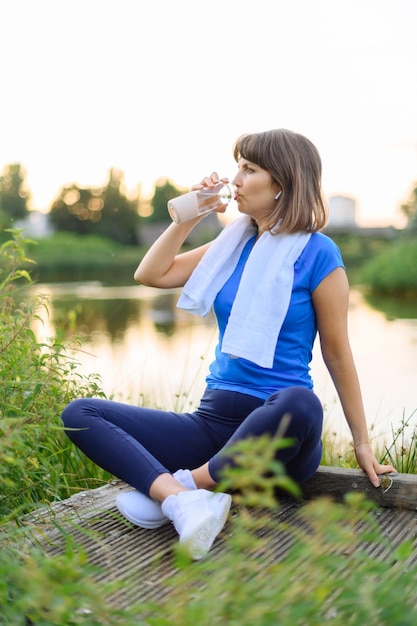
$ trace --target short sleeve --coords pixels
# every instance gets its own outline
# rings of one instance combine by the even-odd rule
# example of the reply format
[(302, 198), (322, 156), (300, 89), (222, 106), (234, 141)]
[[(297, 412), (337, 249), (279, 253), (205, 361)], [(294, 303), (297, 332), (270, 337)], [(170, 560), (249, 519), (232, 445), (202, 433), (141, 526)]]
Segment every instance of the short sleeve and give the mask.
[(303, 263), (309, 277), (309, 287), (310, 293), (314, 291), (322, 281), (325, 278), (332, 272), (339, 267), (345, 268), (340, 250), (336, 244), (327, 236), (321, 233), (315, 233), (310, 240), (311, 245), (307, 246), (305, 256), (303, 252), (300, 259)]

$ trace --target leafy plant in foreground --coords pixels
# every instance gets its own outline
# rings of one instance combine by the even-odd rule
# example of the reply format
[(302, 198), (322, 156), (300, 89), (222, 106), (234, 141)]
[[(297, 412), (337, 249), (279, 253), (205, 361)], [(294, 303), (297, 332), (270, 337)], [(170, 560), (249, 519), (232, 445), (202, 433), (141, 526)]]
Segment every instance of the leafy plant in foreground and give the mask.
[[(43, 297), (23, 298), (21, 291), (23, 285), (31, 282), (30, 273), (19, 268), (21, 264), (28, 261), (22, 249), (27, 242), (18, 231), (13, 231), (13, 239), (4, 243), (0, 248), (0, 324), (2, 331), (0, 337), (0, 371), (2, 383), (0, 389), (0, 513), (3, 519), (11, 515), (18, 516), (42, 503), (70, 495), (73, 489), (81, 489), (79, 474), (97, 477), (97, 468), (71, 446), (64, 435), (59, 416), (67, 403), (78, 396), (104, 395), (100, 389), (97, 376), (83, 377), (77, 372), (78, 365), (74, 356), (76, 345), (70, 347), (60, 343), (53, 338), (43, 343), (39, 343), (32, 329), (33, 322), (39, 318), (40, 309), (48, 306)], [(97, 480), (85, 484), (95, 486), (108, 476), (102, 471)]]
[[(349, 494), (343, 504), (337, 504), (326, 498), (318, 499), (302, 506), (291, 525), (279, 521), (279, 502), (270, 499), (277, 482), (282, 486), (283, 468), (274, 463), (271, 475), (271, 452), (279, 441), (240, 446), (241, 468), (225, 471), (225, 482), (246, 489), (237, 500), (239, 509), (228, 528), (222, 552), (196, 563), (190, 563), (179, 549), (177, 559), (178, 571), (168, 582), (171, 592), (161, 602), (150, 604), (140, 623), (149, 626), (192, 626), (196, 624), (215, 626), (307, 626), (333, 625), (408, 626), (417, 621), (417, 564), (409, 562), (415, 548), (410, 540), (396, 548), (391, 548), (390, 562), (368, 555), (364, 549), (367, 544), (386, 543), (376, 522), (373, 503), (366, 502), (360, 494)], [(285, 556), (277, 562), (269, 541), (279, 530), (288, 546)], [(265, 458), (268, 469), (262, 480), (253, 471), (259, 470), (260, 458)], [(266, 528), (273, 530), (265, 534)]]

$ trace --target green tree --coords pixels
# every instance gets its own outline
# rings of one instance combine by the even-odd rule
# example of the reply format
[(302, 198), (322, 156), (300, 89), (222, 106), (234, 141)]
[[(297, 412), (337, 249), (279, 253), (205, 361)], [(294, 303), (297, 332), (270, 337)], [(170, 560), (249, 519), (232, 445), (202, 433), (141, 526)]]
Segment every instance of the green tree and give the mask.
[(123, 187), (124, 175), (121, 171), (112, 168), (109, 173), (109, 179), (107, 185), (104, 189), (100, 199), (103, 202), (102, 211), (103, 218), (97, 223), (97, 233), (125, 244), (138, 244), (138, 239), (139, 217), (138, 213), (139, 199), (137, 198), (131, 200), (126, 197)]
[[(58, 231), (74, 232), (83, 235), (91, 234), (95, 223), (101, 219), (101, 213), (98, 209), (100, 205), (99, 196), (102, 190), (98, 190), (96, 194), (93, 190), (80, 188), (75, 184), (61, 188), (59, 195), (52, 205), (49, 213), (52, 226)], [(99, 203), (94, 203), (96, 198)]]
[(25, 181), (26, 173), (20, 163), (14, 163), (6, 165), (0, 178), (0, 225), (2, 230), (13, 225), (13, 222), (26, 217), (28, 212), (28, 202), (30, 198), (30, 194), (26, 186)]
[(401, 208), (402, 211), (405, 215), (408, 221), (407, 231), (417, 235), (417, 183), (410, 195), (408, 202), (402, 205)]
[(152, 214), (146, 218), (148, 222), (165, 222), (170, 220), (167, 207), (167, 204), (169, 200), (185, 192), (184, 190), (174, 186), (168, 179), (164, 178), (159, 180), (156, 184), (154, 190), (154, 194), (151, 200)]
[(101, 235), (115, 240), (124, 244), (138, 244), (138, 231), (139, 225), (138, 206), (139, 198), (130, 199), (126, 196), (123, 187), (123, 173), (115, 169), (110, 169), (107, 185), (101, 188), (80, 188), (75, 184), (61, 188), (58, 198), (53, 203), (50, 210), (50, 222), (57, 231), (75, 232), (81, 235)]

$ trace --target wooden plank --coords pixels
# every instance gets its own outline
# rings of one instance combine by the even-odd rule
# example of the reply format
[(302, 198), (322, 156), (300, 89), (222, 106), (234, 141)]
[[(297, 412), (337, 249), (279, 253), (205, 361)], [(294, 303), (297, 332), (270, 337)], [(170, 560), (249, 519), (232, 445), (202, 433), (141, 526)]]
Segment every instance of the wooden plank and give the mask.
[(417, 510), (417, 475), (397, 473), (379, 476), (382, 485), (378, 488), (373, 487), (365, 473), (361, 470), (338, 468), (321, 466), (317, 471), (314, 476), (303, 484), (303, 493), (305, 498), (309, 499), (324, 495), (328, 495), (336, 501), (341, 501), (348, 492), (362, 492), (367, 499), (374, 501), (380, 506), (408, 510)]
[[(116, 496), (130, 487), (119, 480), (94, 490), (78, 493), (41, 511), (37, 510), (32, 517), (24, 520), (32, 529), (31, 540), (52, 556), (58, 556), (65, 551), (68, 535), (72, 536), (74, 545), (85, 551), (89, 563), (98, 568), (97, 583), (110, 582), (121, 584), (108, 598), (109, 602), (121, 609), (150, 600), (158, 602), (169, 597), (172, 584), (176, 585), (177, 564), (173, 553), (179, 538), (171, 523), (154, 530), (142, 529), (125, 520), (118, 512), (115, 503)], [(250, 553), (256, 558), (261, 558), (266, 571), (273, 565), (283, 561), (297, 536), (297, 529), (306, 533), (306, 522), (300, 515), (302, 507), (298, 501), (288, 497), (281, 497), (276, 510), (252, 509), (251, 515), (258, 524), (267, 517), (269, 523), (258, 527), (256, 533), (266, 541), (261, 552)], [(387, 507), (378, 509), (374, 518), (385, 540), (354, 543), (349, 547), (350, 553), (359, 550), (384, 561), (391, 567), (393, 562), (393, 550), (407, 540), (416, 542), (417, 518), (415, 511), (403, 510)], [(212, 547), (209, 558), (214, 561), (228, 550), (228, 536), (235, 531), (233, 518), (239, 516), (239, 507), (233, 507), (227, 523)], [(335, 470), (331, 468), (321, 468), (318, 474), (328, 470), (339, 490), (352, 491), (352, 478), (359, 473), (355, 470)], [(409, 565), (417, 564), (417, 548), (408, 560)], [(315, 498), (324, 494), (321, 487), (315, 494)], [(334, 479), (335, 474), (339, 474), (338, 480)], [(364, 480), (361, 487), (367, 487)]]

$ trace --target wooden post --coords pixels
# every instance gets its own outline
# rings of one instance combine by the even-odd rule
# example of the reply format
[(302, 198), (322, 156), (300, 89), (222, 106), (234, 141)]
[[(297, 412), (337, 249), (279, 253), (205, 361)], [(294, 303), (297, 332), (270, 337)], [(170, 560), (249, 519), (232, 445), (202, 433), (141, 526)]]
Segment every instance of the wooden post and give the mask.
[(327, 495), (337, 501), (341, 501), (348, 492), (357, 492), (364, 493), (367, 499), (375, 501), (379, 506), (411, 510), (417, 510), (417, 475), (395, 473), (379, 476), (382, 485), (378, 488), (373, 487), (365, 473), (361, 470), (339, 468), (320, 466), (316, 473), (302, 485), (303, 494), (306, 499)]

